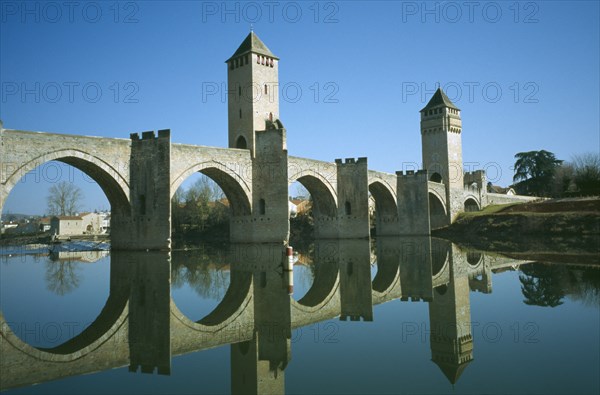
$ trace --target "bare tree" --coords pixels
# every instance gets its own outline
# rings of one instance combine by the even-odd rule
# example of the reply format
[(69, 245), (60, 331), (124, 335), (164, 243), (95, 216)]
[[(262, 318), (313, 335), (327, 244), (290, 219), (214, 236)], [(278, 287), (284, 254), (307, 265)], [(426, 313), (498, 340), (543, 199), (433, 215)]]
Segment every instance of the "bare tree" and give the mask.
[(52, 215), (73, 215), (80, 209), (80, 202), (83, 197), (83, 194), (79, 187), (71, 183), (62, 180), (61, 182), (52, 186), (49, 190), (49, 194), (47, 198), (48, 213)]
[(48, 289), (58, 295), (62, 296), (71, 292), (78, 288), (81, 281), (81, 277), (78, 272), (80, 268), (79, 262), (60, 260), (53, 261), (52, 258), (46, 262), (46, 273), (45, 277)]
[(581, 195), (596, 195), (600, 194), (600, 157), (599, 153), (589, 152), (582, 154), (573, 156), (572, 160), (574, 168), (574, 180)]

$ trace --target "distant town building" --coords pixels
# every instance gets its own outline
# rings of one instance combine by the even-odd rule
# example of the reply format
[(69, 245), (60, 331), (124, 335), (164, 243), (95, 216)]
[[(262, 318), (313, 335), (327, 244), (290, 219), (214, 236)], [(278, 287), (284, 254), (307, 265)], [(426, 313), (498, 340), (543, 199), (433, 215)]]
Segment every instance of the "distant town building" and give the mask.
[(18, 223), (10, 221), (11, 222), (3, 222), (0, 227), (0, 232), (1, 234), (8, 233), (12, 233), (19, 225)]
[(51, 218), (50, 229), (51, 234), (59, 236), (90, 235), (96, 235), (105, 234), (110, 231), (110, 214), (106, 213), (81, 213), (83, 214), (72, 216), (55, 216)]
[(51, 217), (43, 217), (39, 219), (38, 224), (38, 230), (41, 232), (45, 232), (50, 231), (51, 227)]
[(493, 193), (509, 195), (516, 195), (516, 194), (515, 190), (511, 187), (506, 187), (506, 188), (498, 186), (491, 184), (491, 182), (488, 182), (487, 187), (487, 192), (489, 193)]

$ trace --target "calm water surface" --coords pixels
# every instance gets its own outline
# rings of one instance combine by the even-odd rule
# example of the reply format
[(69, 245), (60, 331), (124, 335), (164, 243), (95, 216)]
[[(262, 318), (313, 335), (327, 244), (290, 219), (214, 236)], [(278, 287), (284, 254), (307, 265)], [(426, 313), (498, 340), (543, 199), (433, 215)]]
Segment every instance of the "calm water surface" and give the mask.
[(282, 249), (280, 245), (236, 245), (220, 248), (205, 246), (197, 250), (160, 253), (85, 252), (56, 255), (4, 255), (0, 257), (0, 302), (1, 308), (0, 383), (6, 394), (217, 393), (243, 392), (330, 393), (556, 393), (600, 393), (600, 269), (581, 266), (534, 263), (461, 250), (450, 243), (429, 238), (395, 239), (315, 242), (295, 257), (292, 298), (288, 295), (289, 275), (281, 269)]

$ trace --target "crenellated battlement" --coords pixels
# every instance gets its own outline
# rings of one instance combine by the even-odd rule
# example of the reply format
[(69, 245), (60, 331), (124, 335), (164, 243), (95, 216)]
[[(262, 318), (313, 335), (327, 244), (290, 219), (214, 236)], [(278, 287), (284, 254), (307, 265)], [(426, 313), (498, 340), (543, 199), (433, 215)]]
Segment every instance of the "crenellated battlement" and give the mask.
[(335, 163), (338, 165), (351, 165), (362, 164), (366, 165), (368, 161), (366, 157), (361, 157), (357, 158), (346, 158), (345, 160), (339, 159), (335, 159)]
[(428, 170), (422, 169), (415, 172), (414, 170), (407, 170), (406, 173), (403, 171), (396, 171), (396, 176), (397, 174), (398, 178), (402, 178), (406, 179), (411, 178), (421, 177), (425, 176), (426, 180), (428, 175)]
[(478, 189), (486, 191), (487, 178), (484, 170), (476, 170), (471, 172), (465, 172), (463, 176), (465, 190), (472, 190), (474, 184), (476, 184)]

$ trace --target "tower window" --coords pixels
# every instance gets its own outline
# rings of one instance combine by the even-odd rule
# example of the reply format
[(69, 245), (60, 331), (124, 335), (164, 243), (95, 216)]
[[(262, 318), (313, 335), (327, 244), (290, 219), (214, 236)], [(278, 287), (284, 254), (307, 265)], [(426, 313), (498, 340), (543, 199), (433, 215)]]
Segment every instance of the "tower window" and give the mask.
[(232, 61), (231, 60), (229, 64), (230, 66), (230, 70), (233, 70), (234, 68), (234, 62)]
[(242, 116), (242, 111), (243, 110), (239, 109), (239, 117), (241, 120)]
[(242, 136), (240, 135), (237, 139), (235, 147), (239, 149), (247, 149), (247, 144), (246, 139)]
[(264, 199), (260, 199), (259, 202), (259, 213), (260, 215), (264, 215), (266, 212), (266, 204)]
[(260, 57), (258, 54), (256, 58), (257, 60), (257, 64), (260, 64)]
[(272, 59), (270, 59), (270, 67), (273, 67), (274, 65), (274, 60)]
[(264, 93), (267, 94), (268, 94), (268, 86), (266, 83), (264, 86)]
[(240, 97), (242, 92), (241, 91), (241, 86), (239, 86), (238, 89), (238, 94)]
[(442, 183), (442, 177), (439, 173), (435, 172), (430, 177), (430, 181), (436, 182), (438, 183)]
[(245, 64), (247, 65), (249, 62), (249, 57), (248, 53), (245, 57)]

